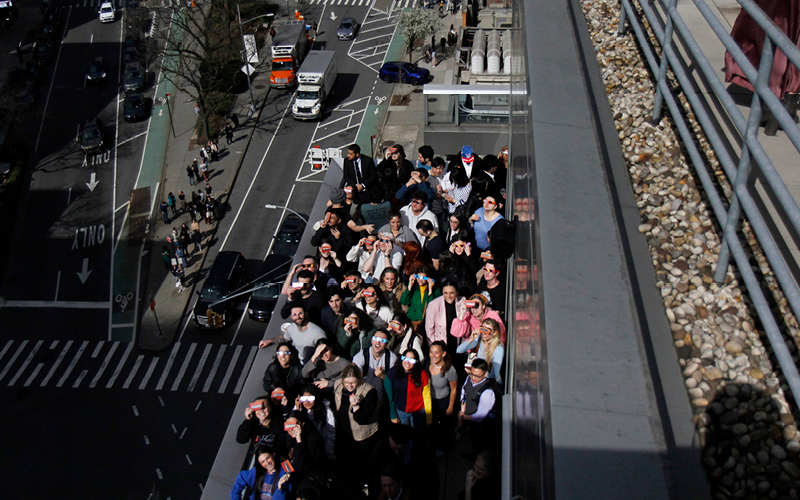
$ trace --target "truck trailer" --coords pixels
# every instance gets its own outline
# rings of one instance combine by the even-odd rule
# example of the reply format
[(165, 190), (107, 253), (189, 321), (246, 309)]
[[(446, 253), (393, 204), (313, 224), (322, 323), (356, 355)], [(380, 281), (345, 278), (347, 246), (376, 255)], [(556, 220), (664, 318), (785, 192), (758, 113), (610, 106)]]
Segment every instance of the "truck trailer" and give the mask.
[(295, 85), (297, 80), (297, 72), (308, 50), (308, 39), (304, 22), (299, 20), (283, 23), (274, 27), (276, 32), (271, 46), (272, 66), (270, 81), (271, 86), (275, 88), (286, 88)]
[(321, 118), (323, 102), (332, 91), (337, 75), (336, 53), (332, 51), (310, 51), (297, 74), (298, 87), (295, 99), (292, 105), (292, 114), (295, 119), (302, 120), (313, 120)]

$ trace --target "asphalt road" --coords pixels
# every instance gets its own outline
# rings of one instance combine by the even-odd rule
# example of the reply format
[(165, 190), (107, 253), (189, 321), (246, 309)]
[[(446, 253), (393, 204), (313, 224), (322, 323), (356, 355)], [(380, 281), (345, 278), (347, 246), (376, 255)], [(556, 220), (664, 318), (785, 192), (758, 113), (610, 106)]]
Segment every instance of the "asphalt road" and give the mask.
[[(100, 24), (91, 1), (69, 8), (66, 36), (48, 74), (53, 76), (46, 114), (37, 138), (37, 164), (24, 212), (24, 228), (18, 235), (7, 288), (10, 307), (0, 307), (0, 422), (8, 431), (0, 435), (0, 480), (4, 498), (48, 499), (56, 495), (67, 498), (198, 499), (266, 324), (245, 317), (246, 299), (236, 305), (241, 318), (223, 331), (198, 330), (188, 321), (178, 344), (163, 353), (140, 352), (133, 344), (108, 341), (110, 261), (113, 246), (140, 163), (147, 121), (131, 125), (122, 121), (118, 89), (122, 23)], [(254, 137), (229, 201), (233, 211), (223, 219), (206, 265), (210, 266), (219, 250), (239, 250), (248, 258), (247, 279), (255, 278), (284, 212), (265, 209), (264, 204), (286, 205), (299, 212), (308, 213), (316, 197), (323, 174), (313, 172), (303, 158), (311, 145), (343, 148), (353, 142), (369, 101), (390, 94), (390, 87), (375, 79), (382, 57), (382, 40), (387, 46), (393, 29), (384, 16), (368, 17), (367, 6), (312, 6), (312, 18), (320, 20), (318, 42), (339, 54), (339, 80), (322, 122), (297, 122), (287, 113), (292, 91), (272, 91), (262, 115), (263, 125)], [(84, 163), (75, 136), (82, 121), (98, 117), (104, 120), (111, 146), (107, 152)], [(84, 72), (91, 57), (100, 55), (109, 65), (109, 82), (95, 87), (84, 86)], [(349, 16), (366, 21), (356, 42), (339, 42), (334, 35), (340, 19)]]

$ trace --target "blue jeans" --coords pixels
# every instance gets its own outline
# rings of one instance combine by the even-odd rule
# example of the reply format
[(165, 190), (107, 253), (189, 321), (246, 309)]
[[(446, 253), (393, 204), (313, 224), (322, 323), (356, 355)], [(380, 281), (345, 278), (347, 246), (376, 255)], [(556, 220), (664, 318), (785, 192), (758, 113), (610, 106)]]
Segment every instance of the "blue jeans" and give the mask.
[(426, 428), (426, 420), (425, 411), (421, 410), (413, 413), (408, 413), (398, 410), (397, 409), (398, 418), (401, 424), (410, 426), (413, 428), (423, 430)]

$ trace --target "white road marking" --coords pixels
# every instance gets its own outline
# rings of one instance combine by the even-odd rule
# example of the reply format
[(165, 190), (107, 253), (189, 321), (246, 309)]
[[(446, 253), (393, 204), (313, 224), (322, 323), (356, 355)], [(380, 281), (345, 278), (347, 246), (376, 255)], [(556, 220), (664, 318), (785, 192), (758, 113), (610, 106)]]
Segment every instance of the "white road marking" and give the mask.
[(105, 342), (104, 340), (100, 340), (98, 343), (91, 356), (91, 358), (95, 358), (97, 357)]
[(56, 387), (61, 387), (69, 376), (83, 353), (88, 345), (89, 341), (83, 341), (80, 347), (76, 353), (68, 368), (59, 381), (56, 385)]
[(205, 364), (207, 360), (212, 347), (212, 344), (207, 344), (204, 350), (194, 374), (191, 379), (187, 389), (188, 393), (193, 391), (202, 372)]
[(9, 387), (14, 385), (16, 382), (22, 375), (43, 343), (43, 340), (39, 340), (15, 375), (11, 380), (8, 385)]
[(171, 352), (161, 377), (156, 387), (156, 390), (161, 390), (165, 382), (176, 356), (181, 344), (180, 342), (176, 342)]
[(89, 370), (82, 370), (81, 372), (75, 381), (72, 387), (77, 389), (87, 374)]
[(128, 389), (139, 369), (141, 365), (145, 355), (139, 355), (129, 375), (125, 381), (122, 387), (124, 389)]
[(71, 347), (74, 341), (72, 340), (68, 340), (58, 357), (55, 363), (51, 368), (47, 375), (43, 380), (40, 385), (42, 387), (46, 386), (49, 381), (63, 360), (65, 356)]
[(106, 388), (111, 388), (120, 374), (132, 350), (133, 346), (133, 342), (129, 342), (127, 347), (125, 351), (112, 376), (106, 385)]
[[(139, 386), (139, 390), (144, 390), (146, 387), (159, 361), (159, 358), (153, 358), (149, 367), (142, 381)], [(162, 402), (162, 407), (163, 405), (163, 399)], [(160, 400), (160, 395), (159, 398)]]
[(225, 392), (227, 386), (242, 350), (243, 346), (241, 345), (237, 345), (235, 350), (230, 362), (228, 368), (219, 388), (217, 392), (221, 394)]
[(106, 356), (100, 368), (90, 383), (89, 387), (94, 388), (97, 384), (99, 380), (102, 376), (110, 362), (110, 361), (119, 345), (119, 342), (114, 342)]
[(36, 367), (33, 372), (27, 380), (24, 385), (24, 387), (29, 387), (38, 374), (43, 367), (44, 365), (43, 363), (39, 363)]
[(210, 372), (202, 389), (202, 392), (208, 392), (218, 369), (227, 346), (223, 344), (219, 346), (218, 352)]
[(186, 356), (182, 363), (182, 365), (176, 378), (171, 388), (171, 391), (176, 391), (180, 385), (196, 348), (198, 344), (192, 343)]
[(2, 351), (0, 351), (0, 359), (4, 358), (3, 357), (9, 349), (14, 342), (14, 340), (9, 340), (4, 347)]

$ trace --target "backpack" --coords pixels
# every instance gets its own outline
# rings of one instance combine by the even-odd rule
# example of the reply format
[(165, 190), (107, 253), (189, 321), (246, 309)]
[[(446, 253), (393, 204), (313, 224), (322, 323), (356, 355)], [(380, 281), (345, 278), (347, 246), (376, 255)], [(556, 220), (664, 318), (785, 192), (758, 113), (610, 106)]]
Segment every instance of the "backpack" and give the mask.
[[(362, 350), (362, 354), (364, 359), (364, 363), (362, 367), (362, 376), (366, 376), (368, 372), (369, 368), (369, 356), (371, 356), (369, 352), (370, 346)], [(388, 373), (389, 369), (390, 357), (389, 352), (390, 351), (386, 350), (384, 360), (384, 372)]]

